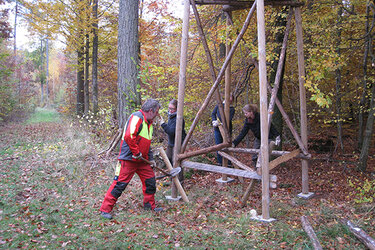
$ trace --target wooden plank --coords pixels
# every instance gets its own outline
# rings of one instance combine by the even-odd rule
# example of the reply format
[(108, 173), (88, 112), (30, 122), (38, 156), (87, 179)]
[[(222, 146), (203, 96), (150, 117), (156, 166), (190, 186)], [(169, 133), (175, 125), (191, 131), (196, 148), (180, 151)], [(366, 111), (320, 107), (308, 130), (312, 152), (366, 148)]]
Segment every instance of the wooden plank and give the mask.
[[(201, 170), (211, 172), (236, 176), (253, 179), (261, 179), (261, 176), (259, 175), (254, 171), (249, 171), (231, 168), (227, 168), (214, 165), (196, 162), (188, 161), (186, 160), (181, 162), (181, 167), (186, 168)], [(273, 183), (277, 181), (277, 176), (275, 175), (270, 175), (270, 182), (274, 182)]]
[(254, 171), (249, 171), (231, 168), (227, 168), (208, 164), (189, 161), (182, 161), (181, 166), (181, 167), (194, 169), (217, 173), (230, 175), (253, 179), (261, 179), (261, 176), (259, 175)]
[(223, 157), (227, 159), (240, 168), (248, 171), (256, 171), (250, 167), (249, 167), (238, 160), (234, 157), (224, 152), (220, 151), (218, 153)]
[(289, 160), (296, 157), (300, 152), (300, 150), (298, 149), (295, 150), (287, 154), (281, 156), (277, 158), (269, 163), (269, 170), (271, 170), (280, 164)]
[(306, 216), (301, 216), (301, 220), (304, 231), (306, 232), (312, 243), (315, 250), (322, 250), (322, 247), (313, 229)]

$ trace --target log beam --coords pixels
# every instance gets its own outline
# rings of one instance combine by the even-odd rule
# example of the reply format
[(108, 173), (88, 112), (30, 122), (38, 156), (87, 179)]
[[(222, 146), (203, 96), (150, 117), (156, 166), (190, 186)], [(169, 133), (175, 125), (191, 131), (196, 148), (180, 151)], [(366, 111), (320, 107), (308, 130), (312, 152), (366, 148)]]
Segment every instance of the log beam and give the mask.
[(315, 250), (322, 250), (322, 247), (313, 229), (306, 216), (301, 216), (301, 220), (304, 231), (306, 232), (312, 243)]

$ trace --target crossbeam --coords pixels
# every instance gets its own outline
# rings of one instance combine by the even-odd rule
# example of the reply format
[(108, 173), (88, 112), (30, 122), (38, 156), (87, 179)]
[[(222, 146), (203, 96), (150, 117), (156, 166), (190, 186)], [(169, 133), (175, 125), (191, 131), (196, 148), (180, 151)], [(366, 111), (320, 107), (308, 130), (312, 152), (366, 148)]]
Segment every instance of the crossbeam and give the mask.
[[(227, 0), (197, 0), (194, 2), (198, 5), (227, 5), (243, 7), (251, 7), (254, 2), (255, 1), (247, 1)], [(301, 2), (289, 1), (279, 1), (265, 0), (263, 5), (283, 6), (287, 5), (290, 6), (296, 7), (305, 5)]]
[[(239, 153), (258, 154), (260, 151), (260, 149), (241, 148), (231, 148), (233, 147), (229, 148), (222, 149), (222, 151), (227, 152)], [(273, 150), (270, 155), (276, 156), (280, 156), (285, 155), (290, 153), (292, 152), (286, 151), (279, 151)], [(305, 155), (303, 153), (299, 153), (294, 157), (308, 160), (312, 159), (311, 154)]]
[[(201, 170), (205, 171), (212, 172), (229, 175), (247, 178), (261, 180), (259, 179), (263, 178), (254, 171), (249, 171), (231, 168), (227, 168), (214, 165), (196, 162), (188, 161), (187, 162), (186, 160), (181, 162), (181, 167), (186, 168)], [(270, 181), (272, 182), (276, 182), (277, 180), (277, 176), (275, 175), (270, 175)]]

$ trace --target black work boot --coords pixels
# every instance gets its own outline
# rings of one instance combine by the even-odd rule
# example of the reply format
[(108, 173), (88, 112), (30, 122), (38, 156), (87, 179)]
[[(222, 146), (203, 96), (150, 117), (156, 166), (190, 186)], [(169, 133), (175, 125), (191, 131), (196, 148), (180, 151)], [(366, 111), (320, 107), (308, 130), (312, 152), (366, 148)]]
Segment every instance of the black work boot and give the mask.
[(112, 219), (113, 218), (111, 214), (106, 212), (101, 212), (101, 216), (106, 219)]
[(145, 203), (144, 206), (144, 210), (149, 211), (149, 210), (153, 210), (155, 212), (159, 212), (163, 211), (163, 208), (161, 207), (156, 208), (152, 209), (151, 206), (151, 204), (149, 203)]

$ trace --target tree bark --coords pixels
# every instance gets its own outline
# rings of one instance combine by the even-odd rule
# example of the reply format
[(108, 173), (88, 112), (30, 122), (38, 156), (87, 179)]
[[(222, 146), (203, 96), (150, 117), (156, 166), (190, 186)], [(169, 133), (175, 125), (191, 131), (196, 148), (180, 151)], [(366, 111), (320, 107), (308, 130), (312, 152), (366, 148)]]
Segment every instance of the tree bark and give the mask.
[(349, 228), (349, 229), (362, 243), (366, 245), (367, 248), (371, 250), (375, 250), (375, 240), (372, 238), (364, 231), (360, 228), (354, 225), (348, 220), (342, 222)]
[(98, 52), (98, 1), (100, 0), (94, 0), (93, 5), (93, 19), (94, 17), (93, 26), (93, 38), (92, 59), (92, 88), (93, 88), (92, 92), (93, 112), (96, 116), (99, 110), (98, 103), (98, 79), (97, 72)]
[(50, 98), (49, 93), (50, 95), (49, 90), (49, 40), (47, 36), (46, 43), (46, 102), (48, 106), (49, 104), (49, 100)]
[[(340, 145), (341, 150), (343, 150), (342, 131), (342, 127), (341, 106), (341, 66), (339, 66), (336, 70), (336, 102), (337, 122), (337, 131), (338, 145), (336, 146)], [(342, 15), (342, 6), (340, 6), (338, 11), (337, 18), (338, 18), (337, 23), (337, 30), (336, 47), (336, 51), (338, 58), (340, 57), (341, 53), (340, 47), (341, 43)], [(339, 61), (337, 61), (336, 64), (339, 64)]]
[[(77, 115), (82, 116), (84, 112), (84, 68), (82, 64), (84, 61), (84, 55), (83, 51), (85, 47), (81, 44), (77, 50), (77, 98), (76, 111)], [(82, 35), (82, 29), (79, 33), (80, 38)]]
[(85, 59), (84, 64), (85, 68), (84, 73), (84, 113), (87, 114), (88, 114), (89, 110), (89, 97), (90, 99), (89, 90), (89, 66), (90, 64), (89, 59), (90, 61), (89, 57), (90, 41), (89, 42), (90, 36), (89, 38), (89, 34), (86, 30), (85, 39)]
[(138, 76), (139, 52), (138, 33), (138, 10), (139, 0), (120, 0), (120, 4), (118, 32), (118, 98), (119, 120), (119, 125), (121, 129), (125, 124), (127, 119), (134, 110), (140, 103), (139, 95), (137, 90)]
[[(375, 108), (374, 96), (375, 94), (375, 85), (373, 82), (371, 85), (371, 97), (369, 107), (369, 111), (367, 120), (364, 133), (361, 132), (361, 141), (360, 139), (361, 144), (359, 144), (361, 147), (361, 151), (359, 159), (358, 168), (363, 171), (365, 171), (367, 167), (367, 163), (369, 151), (369, 149), (371, 142), (373, 131)], [(363, 78), (364, 80), (365, 88), (364, 92), (368, 88), (367, 83), (367, 66), (369, 49), (371, 45), (373, 39), (372, 37), (372, 33), (368, 32), (369, 28), (370, 16), (369, 17), (370, 8), (370, 4), (368, 4), (366, 14), (367, 14), (366, 27), (367, 36), (366, 37), (366, 46), (364, 58), (364, 66), (363, 64), (364, 74)], [(359, 128), (362, 130), (362, 127)]]
[(367, 82), (368, 84), (367, 77), (367, 70), (368, 56), (370, 48), (370, 44), (369, 23), (369, 18), (370, 6), (371, 5), (367, 4), (366, 13), (366, 24), (365, 29), (366, 35), (367, 33), (365, 40), (365, 47), (363, 63), (363, 92), (362, 97), (360, 103), (360, 107), (358, 119), (359, 124), (358, 137), (358, 149), (362, 148), (363, 139), (364, 137), (363, 133), (364, 121), (365, 112), (367, 105), (366, 106), (367, 100), (367, 95), (368, 89)]
[(301, 216), (301, 220), (304, 231), (306, 232), (312, 243), (315, 250), (321, 250), (322, 248), (322, 247), (311, 225), (306, 217), (307, 216)]

